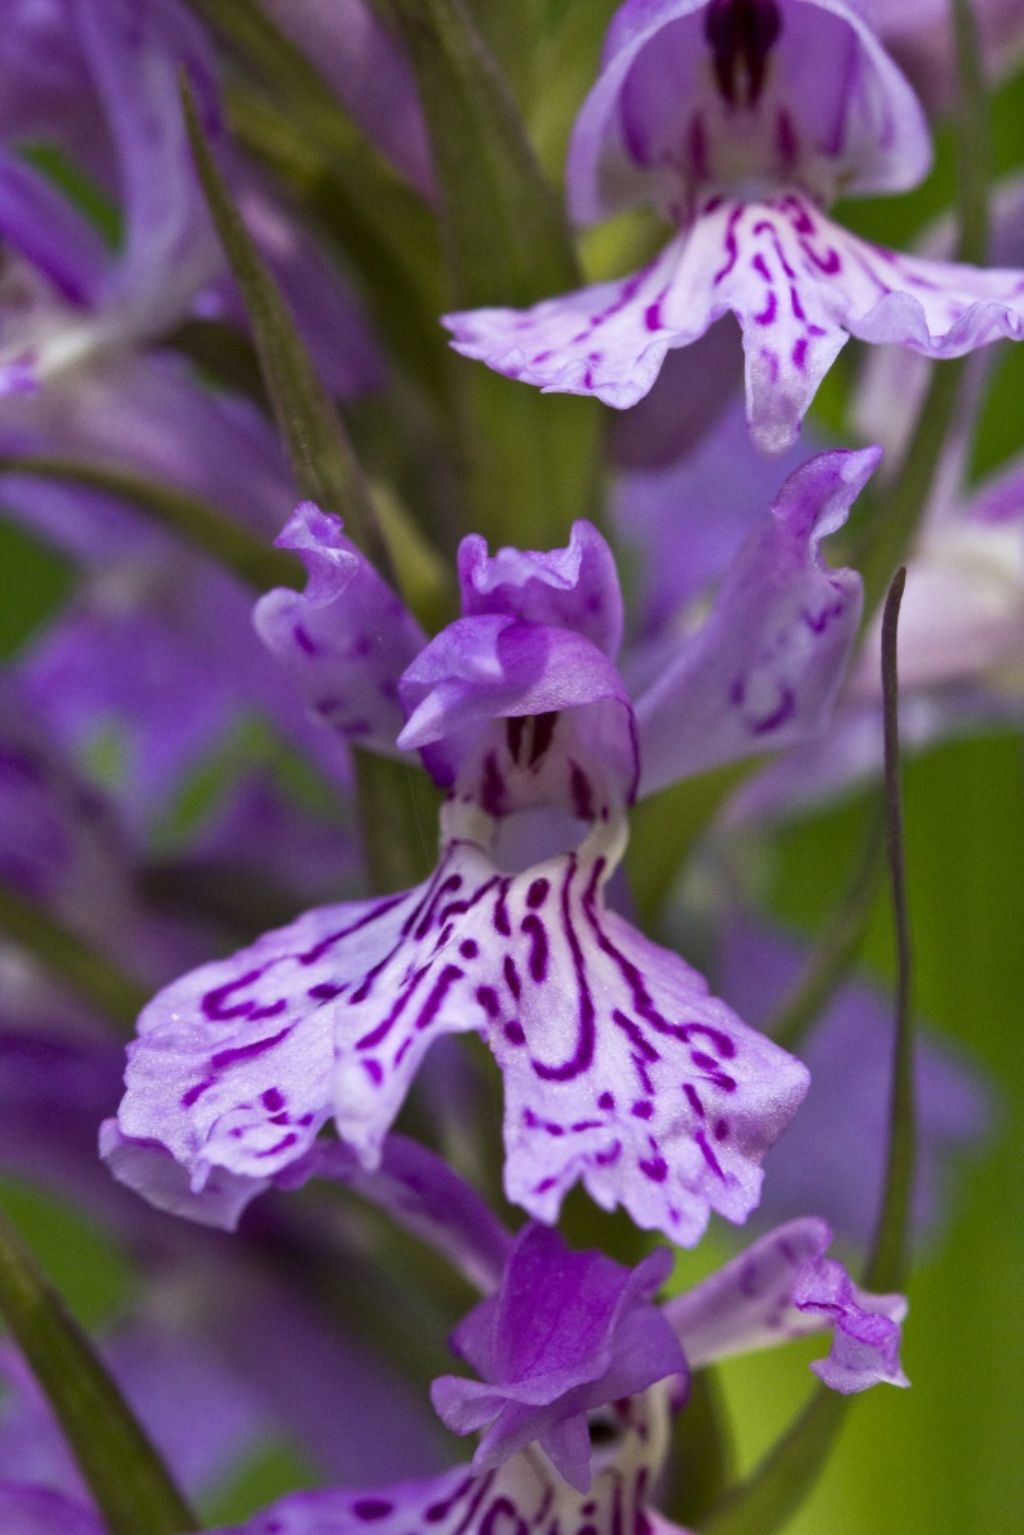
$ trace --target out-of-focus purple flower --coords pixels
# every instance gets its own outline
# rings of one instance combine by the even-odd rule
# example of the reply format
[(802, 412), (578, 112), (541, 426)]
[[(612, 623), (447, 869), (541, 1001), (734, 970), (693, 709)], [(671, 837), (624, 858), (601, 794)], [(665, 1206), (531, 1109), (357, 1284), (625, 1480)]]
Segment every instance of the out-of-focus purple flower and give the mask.
[[(395, 613), (395, 599), (331, 520), (303, 506), (283, 537), (310, 569), (308, 594), (272, 593), (261, 601), (256, 622), (328, 725), (383, 745), (405, 709), (399, 746), (416, 749), (450, 793), (442, 815), (442, 850), (436, 873), (415, 891), (312, 911), (244, 951), (182, 978), (143, 1012), (118, 1122), (124, 1138), (166, 1146), (198, 1194), (212, 1175), (264, 1180), (304, 1156), (329, 1118), (371, 1169), (426, 1051), (442, 1034), (474, 1031), (486, 1038), (506, 1077), (506, 1190), (540, 1220), (554, 1221), (565, 1192), (579, 1179), (603, 1208), (623, 1203), (640, 1225), (696, 1242), (712, 1209), (741, 1221), (758, 1202), (760, 1157), (784, 1127), (804, 1091), (803, 1071), (711, 998), (701, 977), (606, 908), (604, 891), (626, 848), (625, 812), (633, 793), (818, 730), (826, 720), (859, 615), (859, 580), (820, 561), (819, 540), (838, 525), (878, 459), (872, 454), (823, 454), (796, 473), (732, 565), (704, 628), (681, 642), (655, 683), (633, 700), (615, 663), (624, 619), (613, 559), (596, 529), (579, 523), (567, 548), (543, 554), (504, 549), (491, 557), (479, 537), (465, 539), (458, 559), (464, 613), (413, 658), (417, 633)], [(557, 821), (555, 854), (524, 856), (515, 825), (536, 810)], [(515, 870), (497, 861), (499, 834)]]
[[(55, 76), (51, 126), (67, 151), (75, 155), (83, 121), (87, 144), (101, 120), (110, 135), (102, 172), (122, 203), (124, 234), (118, 250), (108, 251), (86, 219), (61, 198), (48, 180), (9, 150), (0, 150), (0, 230), (10, 251), (0, 282), (0, 396), (67, 384), (69, 371), (115, 358), (119, 352), (151, 342), (196, 312), (208, 312), (225, 269), (190, 155), (179, 92), (178, 71), (186, 67), (208, 135), (220, 138), (217, 84), (212, 52), (195, 20), (173, 0), (65, 0), (26, 20), (56, 44), (57, 57), (76, 58)], [(363, 320), (334, 274), (258, 187), (251, 172), (241, 166), (237, 172), (245, 216), (309, 329), (329, 383), (346, 392), (380, 384), (381, 364)], [(28, 53), (15, 49), (11, 67), (28, 69), (28, 83), (17, 99), (33, 100), (41, 85)], [(5, 118), (8, 138), (19, 139), (48, 108), (44, 98), (28, 108), (27, 123)]]
[(262, 6), (285, 33), (311, 58), (365, 134), (423, 195), (430, 196), (434, 187), (428, 139), (411, 69), (396, 42), (366, 0), (261, 0)]
[(77, 1500), (39, 1486), (16, 1480), (0, 1482), (0, 1520), (7, 1535), (105, 1535), (102, 1522), (94, 1511)]
[[(868, 19), (901, 66), (931, 110), (947, 111), (956, 99), (957, 63), (951, 8), (941, 0), (901, 0), (896, 6), (884, 0), (851, 0), (853, 7)], [(995, 78), (1015, 67), (1024, 49), (1024, 14), (1016, 0), (975, 0), (972, 9), (979, 36), (987, 75)]]
[[(105, 1362), (139, 1420), (189, 1497), (208, 1493), (248, 1453), (272, 1436), (272, 1422), (250, 1390), (231, 1374), (224, 1363), (183, 1335), (137, 1324), (112, 1336), (104, 1350)], [(8, 1344), (0, 1356), (0, 1374), (6, 1393), (0, 1401), (0, 1480), (17, 1479), (74, 1497), (87, 1497), (86, 1487), (46, 1399), (14, 1347)]]
[(671, 464), (624, 469), (616, 483), (612, 510), (616, 534), (635, 565), (637, 590), (632, 606), (636, 641), (629, 655), (629, 677), (634, 687), (654, 676), (677, 643), (679, 630), (694, 622), (688, 607), (716, 585), (762, 516), (764, 506), (779, 475), (794, 473), (806, 457), (806, 436), (780, 460), (766, 461), (750, 443), (741, 403), (736, 401), (690, 452)]
[[(842, 1236), (863, 1248), (874, 1230), (883, 1181), (890, 1093), (892, 1034), (891, 1010), (876, 991), (861, 982), (843, 987), (802, 1050), (811, 1073), (811, 1089), (791, 1129), (767, 1158), (765, 1196), (757, 1218), (767, 1221), (789, 1218), (809, 1208), (821, 1212)], [(916, 1074), (919, 1131), (913, 1219), (917, 1239), (926, 1239), (940, 1223), (948, 1202), (951, 1165), (982, 1138), (991, 1116), (991, 1101), (975, 1070), (949, 1046), (927, 1035), (918, 1048)], [(718, 975), (723, 992), (752, 1020), (762, 1025), (800, 972), (800, 953), (792, 943), (748, 922), (734, 922), (726, 931)]]
[(1000, 338), (1024, 335), (1024, 272), (988, 270), (899, 255), (862, 241), (828, 219), (821, 209), (837, 195), (900, 191), (921, 181), (931, 160), (927, 128), (913, 92), (864, 20), (838, 0), (626, 0), (611, 25), (600, 75), (577, 120), (568, 166), (571, 208), (579, 222), (589, 223), (643, 200), (653, 200), (681, 232), (649, 266), (630, 277), (546, 301), (530, 310), (484, 309), (447, 317), (457, 351), (546, 390), (593, 394), (618, 410), (634, 405), (651, 389), (669, 349), (690, 344), (730, 310), (744, 333), (748, 416), (755, 439), (763, 450), (780, 453), (790, 446), (820, 382), (850, 335), (872, 342), (894, 342), (933, 357), (956, 357)]

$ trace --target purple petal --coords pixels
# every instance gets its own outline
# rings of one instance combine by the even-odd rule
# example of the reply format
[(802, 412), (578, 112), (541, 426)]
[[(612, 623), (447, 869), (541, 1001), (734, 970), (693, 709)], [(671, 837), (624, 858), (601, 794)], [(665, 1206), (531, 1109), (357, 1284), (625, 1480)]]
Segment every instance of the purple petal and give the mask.
[(883, 1382), (902, 1387), (910, 1385), (899, 1360), (902, 1321), (907, 1313), (907, 1303), (901, 1295), (879, 1296), (867, 1294), (854, 1284), (841, 1264), (833, 1260), (819, 1260), (801, 1272), (793, 1288), (793, 1304), (804, 1316), (819, 1318), (833, 1327), (832, 1347), (826, 1360), (814, 1362), (812, 1369), (830, 1388), (847, 1396)]
[[(490, 815), (500, 815), (541, 803), (562, 806), (588, 820), (598, 813), (596, 804), (618, 806), (633, 798), (638, 765), (631, 704), (617, 667), (588, 639), (573, 630), (520, 621), (512, 616), (484, 614), (450, 623), (411, 663), (400, 682), (400, 696), (409, 716), (398, 742), (404, 748), (426, 748), (425, 759), (438, 781), (448, 784), (457, 763), (459, 796), (476, 799)], [(494, 728), (499, 721), (510, 721), (503, 732)], [(588, 813), (584, 800), (595, 804)]]
[(378, 1165), (384, 1138), (433, 1039), (470, 1030), (485, 1034), (506, 1076), (506, 1187), (538, 1219), (554, 1221), (564, 1193), (579, 1179), (603, 1208), (624, 1204), (637, 1222), (682, 1242), (697, 1241), (711, 1209), (741, 1221), (758, 1202), (761, 1157), (789, 1120), (807, 1085), (802, 1066), (748, 1029), (708, 993), (700, 977), (603, 908), (602, 888), (622, 855), (622, 831), (599, 823), (586, 848), (514, 876), (503, 875), (467, 833), (481, 812), (453, 806), (447, 825), (452, 839), (432, 880), (408, 894), (314, 911), (228, 960), (209, 964), (166, 989), (144, 1011), (130, 1057), (118, 1125), (128, 1139), (159, 1142), (189, 1172), (191, 1189), (201, 1192), (214, 1167), (261, 1182), (302, 1157), (329, 1116), (368, 1168)]
[[(270, 1435), (271, 1418), (225, 1364), (185, 1335), (139, 1322), (110, 1338), (102, 1348), (103, 1358), (131, 1408), (182, 1488), (192, 1497), (211, 1491), (242, 1458)], [(16, 1391), (6, 1399), (0, 1425), (0, 1474), (39, 1483), (73, 1495), (87, 1496), (86, 1487), (47, 1401), (18, 1357), (0, 1361), (8, 1385)]]
[(869, 27), (846, 6), (833, 0), (779, 4), (780, 29), (763, 61), (771, 82), (737, 111), (716, 80), (708, 29), (707, 0), (627, 0), (615, 16), (606, 41), (603, 70), (580, 112), (573, 135), (567, 173), (571, 209), (579, 222), (593, 222), (647, 195), (669, 206), (684, 204), (694, 187), (745, 176), (786, 181), (802, 178), (860, 193), (903, 190), (920, 182), (930, 166), (931, 151), (927, 125), (915, 97)]
[[(633, 693), (641, 676), (644, 685), (658, 675), (677, 644), (676, 623), (685, 604), (700, 597), (720, 579), (774, 497), (781, 478), (798, 470), (813, 445), (804, 440), (780, 460), (767, 460), (751, 445), (741, 402), (737, 400), (693, 451), (667, 467), (631, 470), (620, 475), (613, 503), (614, 526), (638, 570), (640, 590), (633, 601), (643, 648), (631, 650), (628, 673)], [(697, 353), (681, 352), (673, 356), (694, 358)]]
[(216, 270), (220, 260), (191, 157), (180, 98), (179, 71), (186, 67), (207, 131), (217, 128), (218, 111), (212, 59), (203, 32), (184, 9), (161, 7), (149, 0), (74, 0), (74, 13), (84, 51), (103, 103), (118, 156), (127, 235), (110, 295), (149, 331), (177, 322), (198, 284)]
[(0, 230), (6, 243), (53, 285), (65, 303), (86, 308), (95, 300), (111, 260), (109, 253), (92, 226), (72, 208), (44, 176), (8, 152), (0, 151)]
[(487, 1428), (472, 1464), (477, 1471), (491, 1468), (537, 1440), (566, 1481), (583, 1493), (589, 1489), (591, 1452), (586, 1412), (639, 1392), (670, 1375), (685, 1373), (685, 1360), (670, 1327), (650, 1299), (671, 1268), (671, 1255), (662, 1248), (631, 1272), (598, 1253), (571, 1253), (556, 1232), (531, 1224), (516, 1239), (498, 1293), (481, 1304), (455, 1331), (452, 1347), (478, 1371), (482, 1383), (451, 1376), (435, 1381), (431, 1397), (444, 1422), (457, 1433)]
[(511, 616), (524, 623), (569, 629), (582, 635), (613, 659), (622, 640), (623, 604), (614, 558), (604, 538), (589, 521), (575, 522), (567, 548), (540, 553), (505, 547), (490, 557), (485, 539), (475, 534), (464, 538), (459, 548), (458, 565), (463, 614), (467, 617), (489, 614)]
[(826, 567), (820, 555), (821, 540), (844, 523), (849, 507), (879, 462), (877, 449), (854, 453), (838, 451), (818, 455), (787, 480), (764, 528), (751, 536), (727, 572), (709, 618), (694, 639), (681, 643), (677, 658), (636, 702), (644, 793), (722, 763), (811, 737), (828, 724), (860, 618), (861, 582), (855, 571)]
[(303, 594), (280, 588), (259, 599), (253, 618), (261, 639), (297, 682), (316, 718), (342, 736), (382, 752), (393, 752), (405, 719), (398, 700), (398, 679), (425, 643), (424, 635), (398, 598), (344, 534), (340, 521), (321, 512), (309, 502), (298, 507), (277, 541), (279, 547), (297, 552), (307, 568), (307, 585)]
[(691, 1368), (740, 1352), (764, 1348), (826, 1328), (833, 1329), (832, 1346), (827, 1360), (812, 1363), (812, 1370), (832, 1388), (846, 1395), (882, 1382), (903, 1386), (909, 1384), (899, 1365), (900, 1326), (908, 1307), (903, 1296), (872, 1296), (858, 1289), (840, 1263), (822, 1257), (832, 1234), (819, 1220), (801, 1219), (770, 1232), (695, 1289), (669, 1302), (664, 1311), (679, 1337)]
[(80, 1502), (48, 1489), (16, 1482), (0, 1482), (0, 1524), (6, 1535), (105, 1535), (104, 1526), (98, 1515)]

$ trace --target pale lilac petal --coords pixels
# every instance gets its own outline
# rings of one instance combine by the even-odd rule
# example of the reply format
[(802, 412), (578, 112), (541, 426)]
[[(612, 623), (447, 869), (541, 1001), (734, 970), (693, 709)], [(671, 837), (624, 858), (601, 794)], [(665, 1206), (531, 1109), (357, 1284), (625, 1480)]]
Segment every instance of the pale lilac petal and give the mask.
[(453, 1335), (452, 1348), (478, 1372), (479, 1382), (448, 1375), (434, 1382), (431, 1397), (444, 1422), (458, 1434), (486, 1429), (472, 1464), (477, 1471), (492, 1468), (536, 1440), (565, 1480), (582, 1493), (591, 1485), (591, 1450), (586, 1413), (639, 1392), (670, 1375), (685, 1374), (685, 1360), (671, 1328), (651, 1300), (672, 1267), (671, 1254), (662, 1248), (630, 1271), (597, 1252), (571, 1253), (556, 1232), (531, 1224), (516, 1239), (499, 1290), (466, 1318)]
[(709, 180), (721, 185), (738, 174), (782, 180), (799, 168), (809, 181), (861, 193), (903, 190), (921, 181), (932, 160), (928, 128), (916, 98), (870, 28), (840, 0), (780, 0), (780, 32), (768, 58), (770, 74), (759, 100), (737, 113), (715, 85), (711, 51), (705, 30), (708, 0), (627, 0), (615, 16), (605, 45), (603, 70), (578, 116), (570, 149), (567, 177), (571, 210), (578, 221), (589, 224), (647, 196), (670, 207), (684, 203), (693, 186)]
[(846, 1395), (884, 1381), (901, 1387), (909, 1384), (899, 1365), (900, 1325), (907, 1312), (907, 1301), (900, 1295), (875, 1296), (858, 1289), (840, 1263), (822, 1256), (832, 1236), (824, 1222), (802, 1218), (770, 1232), (695, 1289), (670, 1301), (664, 1311), (679, 1337), (691, 1368), (740, 1352), (762, 1349), (830, 1327), (833, 1342), (827, 1360), (814, 1362), (810, 1368), (833, 1389)]
[(506, 1185), (509, 1195), (541, 1220), (554, 1221), (563, 1196), (578, 1179), (605, 1209), (622, 1203), (638, 1223), (685, 1243), (697, 1241), (711, 1209), (742, 1222), (758, 1202), (761, 1158), (785, 1126), (806, 1089), (806, 1073), (797, 1062), (740, 1023), (685, 964), (603, 909), (602, 889), (624, 850), (621, 828), (599, 825), (587, 849), (514, 876), (501, 874), (470, 834), (481, 812), (452, 805), (447, 850), (432, 879), (408, 894), (312, 912), (228, 960), (208, 965), (163, 991), (144, 1011), (130, 1058), (118, 1125), (128, 1139), (158, 1141), (187, 1169), (198, 1193), (215, 1167), (262, 1181), (302, 1157), (329, 1116), (368, 1169), (378, 1166), (385, 1138), (430, 1043), (443, 1034), (477, 1031), (488, 1039), (506, 1078)]
[(814, 1331), (826, 1325), (794, 1309), (793, 1290), (798, 1276), (822, 1257), (831, 1242), (831, 1231), (824, 1221), (814, 1218), (797, 1219), (768, 1233), (698, 1285), (666, 1302), (664, 1312), (679, 1338), (691, 1369), (697, 1369), (721, 1359), (773, 1346)]
[(474, 533), (461, 541), (458, 565), (463, 614), (467, 617), (489, 614), (511, 616), (525, 623), (566, 628), (582, 635), (613, 659), (621, 643), (623, 624), (623, 603), (614, 558), (608, 544), (591, 522), (579, 521), (574, 524), (567, 547), (546, 552), (523, 551), (505, 546), (492, 556), (488, 554), (486, 540)]
[(428, 137), (411, 68), (391, 34), (377, 18), (368, 0), (261, 0), (277, 24), (311, 58), (364, 132), (423, 195), (429, 196), (434, 188)]
[(398, 678), (426, 643), (424, 635), (396, 595), (343, 533), (340, 521), (319, 511), (311, 502), (300, 505), (276, 542), (279, 547), (297, 552), (306, 566), (307, 584), (304, 593), (279, 588), (260, 599), (253, 615), (259, 637), (297, 682), (316, 718), (343, 737), (383, 752), (393, 752), (405, 719), (398, 697)]
[(788, 193), (759, 203), (712, 198), (651, 266), (627, 281), (550, 300), (528, 311), (484, 310), (448, 317), (456, 349), (506, 374), (554, 391), (594, 394), (617, 409), (634, 405), (652, 386), (669, 348), (689, 344), (729, 309), (737, 316), (743, 335), (748, 416), (756, 443), (766, 452), (779, 453), (790, 447), (822, 380), (850, 335), (872, 342), (895, 342), (932, 357), (957, 357), (1002, 338), (1019, 339), (1024, 333), (1024, 272), (985, 270), (900, 255), (862, 241), (833, 223), (802, 196)]
[(845, 1395), (859, 1392), (882, 1382), (903, 1387), (910, 1385), (899, 1361), (902, 1322), (907, 1312), (907, 1302), (902, 1295), (877, 1296), (866, 1293), (854, 1284), (841, 1264), (833, 1260), (820, 1259), (800, 1272), (793, 1289), (793, 1304), (805, 1317), (818, 1319), (833, 1327), (832, 1347), (826, 1360), (814, 1362), (812, 1369), (830, 1388)]
[(604, 283), (540, 303), (527, 311), (492, 308), (449, 314), (442, 319), (453, 335), (452, 346), (463, 355), (486, 363), (497, 372), (552, 392), (593, 395), (617, 410), (632, 407), (652, 388), (669, 348), (698, 339), (726, 306), (711, 315), (699, 289), (677, 324), (666, 323), (660, 306), (675, 286), (690, 292), (699, 279), (685, 235), (672, 242), (646, 269), (623, 280)]
[(82, 1503), (46, 1488), (10, 1481), (0, 1482), (0, 1524), (6, 1535), (105, 1535), (104, 1525), (97, 1514)]
[(859, 624), (862, 582), (853, 570), (828, 568), (820, 554), (821, 540), (843, 524), (850, 506), (879, 462), (877, 451), (822, 453), (798, 470), (785, 484), (765, 526), (750, 537), (724, 577), (711, 613), (695, 639), (680, 644), (677, 659), (636, 702), (644, 793), (728, 761), (797, 742), (820, 733), (828, 723)]

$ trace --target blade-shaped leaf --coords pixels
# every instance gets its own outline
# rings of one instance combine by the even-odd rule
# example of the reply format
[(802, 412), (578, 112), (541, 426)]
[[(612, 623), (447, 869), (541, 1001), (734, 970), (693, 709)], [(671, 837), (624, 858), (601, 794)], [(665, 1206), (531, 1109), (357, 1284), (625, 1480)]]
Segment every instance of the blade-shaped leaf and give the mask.
[(0, 475), (14, 474), (81, 484), (128, 503), (186, 543), (203, 552), (260, 592), (277, 585), (302, 585), (302, 568), (297, 559), (268, 545), (205, 500), (170, 484), (150, 480), (131, 471), (68, 459), (25, 455), (0, 455)]
[(144, 1432), (89, 1343), (5, 1216), (0, 1212), (0, 1312), (49, 1401), (111, 1535), (180, 1535), (199, 1526)]
[(348, 534), (384, 572), (389, 566), (387, 550), (366, 481), (332, 403), (320, 381), (278, 287), (268, 271), (218, 169), (203, 132), (187, 80), (182, 78), (182, 94), (191, 145), (206, 199), (249, 318), (267, 389), (302, 494), (343, 517)]
[[(393, 19), (414, 67), (428, 126), (439, 189), (441, 225), (453, 308), (527, 304), (577, 286), (580, 280), (572, 242), (556, 195), (543, 176), (510, 88), (462, 0), (378, 0), (378, 7)], [(565, 537), (573, 519), (593, 510), (598, 452), (599, 412), (593, 401), (543, 395), (470, 364), (456, 363), (461, 451), (475, 524), (496, 540), (547, 547)]]

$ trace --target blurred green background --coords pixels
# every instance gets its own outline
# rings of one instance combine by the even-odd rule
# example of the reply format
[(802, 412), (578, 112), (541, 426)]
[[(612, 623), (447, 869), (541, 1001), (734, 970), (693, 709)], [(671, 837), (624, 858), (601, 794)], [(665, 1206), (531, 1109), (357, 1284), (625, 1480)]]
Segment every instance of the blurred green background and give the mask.
[[(819, 1487), (791, 1528), (799, 1535), (944, 1535), (948, 1531), (1012, 1531), (1024, 1522), (1024, 1202), (1019, 1127), (1024, 1121), (1024, 826), (1020, 742), (1007, 735), (944, 746), (910, 763), (906, 777), (908, 864), (919, 1011), (937, 1030), (971, 1050), (995, 1083), (999, 1115), (989, 1144), (965, 1172), (949, 1222), (914, 1274), (905, 1356), (912, 1391), (877, 1390), (855, 1403), (844, 1435)], [(6, 1183), (0, 1195), (82, 1321), (101, 1326), (131, 1293), (133, 1280), (115, 1252), (75, 1211), (25, 1186)], [(768, 851), (771, 911), (795, 929), (813, 937), (855, 858), (860, 822), (858, 805), (841, 806), (776, 835)], [(806, 1364), (815, 1348), (799, 1346), (781, 1353), (730, 1363), (723, 1372), (743, 1465), (750, 1466), (788, 1420), (810, 1388)], [(12, 659), (74, 588), (73, 570), (6, 520), (0, 523), (0, 656)], [(557, 171), (568, 125), (592, 72), (598, 28), (594, 21), (572, 33), (549, 64), (561, 86), (539, 103), (533, 119), (545, 162)], [(951, 132), (939, 129), (937, 167), (924, 189), (901, 199), (847, 207), (843, 214), (862, 231), (901, 244), (949, 205), (954, 179)], [(1022, 448), (1024, 347), (1000, 362), (978, 432), (973, 472), (982, 474)], [(301, 1457), (275, 1446), (207, 1512), (220, 1518), (242, 1514), (302, 1475)], [(1024, 164), (1024, 75), (1000, 87), (993, 100), (995, 165), (1001, 176)], [(863, 969), (884, 980), (892, 978), (892, 948), (888, 910), (880, 897), (864, 950)], [(697, 1255), (680, 1259), (680, 1273), (701, 1274), (730, 1249), (714, 1234)], [(852, 348), (823, 406), (833, 420)], [(518, 34), (511, 24), (506, 44), (512, 65)]]

